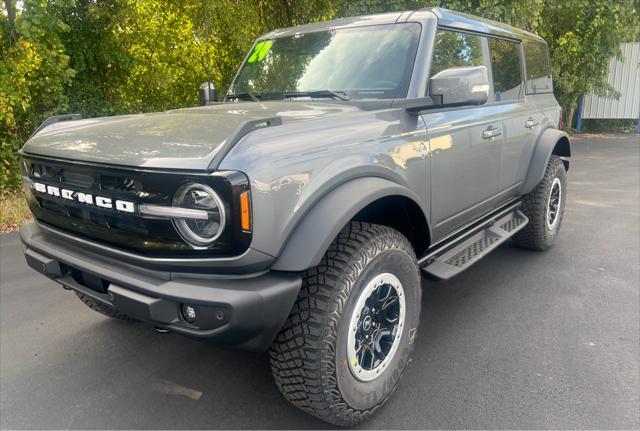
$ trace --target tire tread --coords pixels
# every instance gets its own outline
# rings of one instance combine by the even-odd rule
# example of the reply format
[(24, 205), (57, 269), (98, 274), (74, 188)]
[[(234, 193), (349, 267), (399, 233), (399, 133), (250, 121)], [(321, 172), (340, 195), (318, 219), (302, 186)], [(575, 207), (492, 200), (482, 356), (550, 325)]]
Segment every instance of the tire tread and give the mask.
[[(552, 154), (547, 165), (544, 176), (535, 189), (523, 197), (521, 208), (520, 208), (529, 219), (529, 223), (517, 233), (513, 236), (513, 242), (518, 246), (527, 249), (541, 251), (548, 249), (550, 246), (553, 238), (549, 238), (546, 226), (546, 216), (548, 195), (551, 184), (560, 168), (564, 172), (565, 168), (561, 158)], [(559, 230), (562, 220), (563, 212), (561, 209), (558, 222), (555, 232)], [(566, 182), (563, 182), (563, 199), (566, 199)]]
[(381, 245), (392, 246), (407, 251), (415, 261), (413, 249), (407, 239), (397, 231), (388, 227), (360, 222), (352, 222), (341, 231), (324, 256), (320, 264), (304, 273), (302, 288), (287, 321), (270, 349), (270, 360), (272, 372), (278, 388), (285, 398), (295, 406), (306, 412), (332, 424), (343, 426), (352, 426), (367, 419), (387, 400), (393, 391), (376, 405), (366, 410), (355, 410), (342, 398), (335, 375), (335, 345), (342, 311), (349, 297), (349, 286), (354, 286), (358, 275), (370, 260), (382, 249)]

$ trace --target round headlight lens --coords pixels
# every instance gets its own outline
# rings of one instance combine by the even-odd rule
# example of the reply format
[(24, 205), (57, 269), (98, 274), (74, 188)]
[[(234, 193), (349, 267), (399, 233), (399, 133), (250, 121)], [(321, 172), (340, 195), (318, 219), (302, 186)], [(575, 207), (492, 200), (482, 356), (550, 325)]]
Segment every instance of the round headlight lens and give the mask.
[(217, 240), (224, 230), (226, 220), (224, 204), (220, 198), (211, 187), (202, 184), (192, 183), (184, 186), (177, 191), (173, 200), (173, 206), (190, 209), (200, 210), (207, 214), (206, 218), (199, 219), (189, 218), (178, 218), (173, 220), (176, 228), (185, 241), (196, 247), (207, 247)]

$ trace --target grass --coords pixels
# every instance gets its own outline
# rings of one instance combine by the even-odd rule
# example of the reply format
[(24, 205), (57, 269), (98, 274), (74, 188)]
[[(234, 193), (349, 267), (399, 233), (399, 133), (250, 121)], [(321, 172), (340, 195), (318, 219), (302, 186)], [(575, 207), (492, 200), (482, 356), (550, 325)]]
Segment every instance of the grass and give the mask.
[(22, 193), (19, 189), (18, 191), (0, 191), (0, 233), (10, 232), (17, 229), (25, 222), (31, 218), (31, 214), (28, 207), (26, 200)]

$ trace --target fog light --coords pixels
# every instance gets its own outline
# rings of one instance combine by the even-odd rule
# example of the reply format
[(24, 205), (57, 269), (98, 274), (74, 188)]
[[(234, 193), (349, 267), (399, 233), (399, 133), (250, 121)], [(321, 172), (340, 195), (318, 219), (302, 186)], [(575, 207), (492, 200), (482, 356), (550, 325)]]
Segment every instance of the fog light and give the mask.
[(181, 309), (181, 313), (183, 318), (187, 323), (192, 324), (196, 321), (196, 310), (194, 306), (185, 304), (182, 304)]

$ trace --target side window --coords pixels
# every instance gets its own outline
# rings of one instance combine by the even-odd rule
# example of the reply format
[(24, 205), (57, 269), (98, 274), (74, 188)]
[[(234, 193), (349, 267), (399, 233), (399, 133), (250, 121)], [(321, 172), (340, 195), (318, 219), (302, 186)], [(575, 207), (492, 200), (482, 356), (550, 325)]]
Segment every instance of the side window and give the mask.
[(482, 49), (482, 37), (475, 35), (438, 29), (436, 36), (430, 74), (432, 76), (448, 68), (454, 67), (479, 66), (484, 64)]
[(551, 70), (549, 58), (549, 50), (546, 43), (535, 41), (525, 40), (523, 44), (524, 48), (527, 75), (526, 79), (527, 93), (531, 94), (538, 93), (553, 92)]
[(491, 60), (495, 99), (497, 102), (515, 100), (522, 98), (524, 94), (522, 71), (520, 59), (520, 51), (518, 43), (501, 39), (489, 38), (489, 48)]

